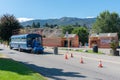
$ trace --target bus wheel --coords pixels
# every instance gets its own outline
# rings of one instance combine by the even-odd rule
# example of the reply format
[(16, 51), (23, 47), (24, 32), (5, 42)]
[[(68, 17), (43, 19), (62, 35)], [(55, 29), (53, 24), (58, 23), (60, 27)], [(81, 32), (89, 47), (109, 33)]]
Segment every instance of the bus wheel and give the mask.
[(10, 49), (12, 49), (14, 48), (10, 46)]
[(34, 53), (33, 49), (29, 51), (32, 51), (29, 53)]
[(43, 51), (39, 51), (38, 54), (43, 54), (44, 52)]
[(28, 53), (32, 53), (32, 50), (27, 50)]
[(40, 52), (39, 50), (38, 54), (42, 54), (41, 50)]

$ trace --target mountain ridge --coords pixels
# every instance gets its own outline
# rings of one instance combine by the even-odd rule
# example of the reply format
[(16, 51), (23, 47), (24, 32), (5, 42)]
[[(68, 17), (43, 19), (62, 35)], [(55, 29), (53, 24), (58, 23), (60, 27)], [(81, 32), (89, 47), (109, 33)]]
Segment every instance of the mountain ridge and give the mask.
[(92, 25), (96, 20), (96, 18), (83, 18), (69, 17), (61, 17), (63, 18), (55, 19), (37, 19), (24, 22), (21, 22), (21, 25), (24, 26), (30, 25), (31, 26), (33, 22), (36, 23), (38, 23), (39, 22), (42, 27), (47, 23), (50, 25), (58, 24), (56, 25), (60, 26), (73, 25), (75, 25), (77, 23), (82, 26), (85, 24), (86, 26), (91, 27)]

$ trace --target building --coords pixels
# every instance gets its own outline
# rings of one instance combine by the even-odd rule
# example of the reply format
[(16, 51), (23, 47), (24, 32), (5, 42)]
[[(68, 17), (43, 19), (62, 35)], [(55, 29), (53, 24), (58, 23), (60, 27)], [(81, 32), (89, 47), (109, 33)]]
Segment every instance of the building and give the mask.
[(110, 44), (112, 40), (113, 42), (113, 40), (117, 42), (118, 44), (118, 37), (117, 33), (93, 33), (95, 34), (91, 34), (89, 37), (89, 47), (91, 48), (95, 45), (96, 45), (100, 48), (110, 48)]
[(54, 37), (48, 38), (43, 38), (43, 46), (56, 47), (54, 46), (63, 47), (69, 47), (67, 46), (72, 47), (78, 47), (79, 45), (79, 40), (78, 35), (74, 34), (68, 34), (68, 37), (64, 36), (62, 39), (62, 37), (58, 37), (54, 38), (56, 37), (52, 38)]
[(43, 28), (45, 29), (38, 28), (34, 28), (32, 29), (22, 29), (20, 30), (20, 34), (31, 33), (35, 33), (39, 34), (43, 36), (43, 46), (54, 47), (56, 46), (61, 47), (69, 47), (67, 46), (72, 47), (79, 47), (79, 38), (77, 34), (68, 34), (68, 36), (63, 36), (62, 29), (53, 28), (55, 29), (51, 28)]

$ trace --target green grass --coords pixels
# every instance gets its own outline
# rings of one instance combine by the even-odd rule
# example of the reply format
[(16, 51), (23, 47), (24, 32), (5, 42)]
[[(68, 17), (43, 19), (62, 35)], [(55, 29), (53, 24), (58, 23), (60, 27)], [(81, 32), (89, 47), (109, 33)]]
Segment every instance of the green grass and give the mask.
[(23, 64), (20, 63), (11, 59), (5, 58), (0, 58), (0, 80), (48, 80), (44, 78), (44, 77), (37, 73), (33, 71), (29, 68)]
[[(99, 53), (93, 52), (93, 50), (87, 50), (87, 52), (85, 52), (85, 53), (98, 54), (104, 54), (100, 51), (97, 52)], [(84, 54), (84, 49), (76, 49), (78, 50), (69, 49), (70, 52), (71, 51), (83, 52)], [(68, 49), (61, 49), (64, 50), (68, 50)]]
[(104, 54), (102, 52), (98, 51), (98, 53), (94, 52), (92, 51), (94, 50), (88, 50), (88, 53), (92, 53), (99, 54)]
[[(88, 51), (84, 53), (86, 53), (97, 54), (104, 54), (102, 52), (98, 51), (98, 53), (94, 52), (92, 51), (94, 50), (86, 50)], [(79, 49), (81, 50), (75, 50), (79, 52), (84, 52), (84, 49)]]

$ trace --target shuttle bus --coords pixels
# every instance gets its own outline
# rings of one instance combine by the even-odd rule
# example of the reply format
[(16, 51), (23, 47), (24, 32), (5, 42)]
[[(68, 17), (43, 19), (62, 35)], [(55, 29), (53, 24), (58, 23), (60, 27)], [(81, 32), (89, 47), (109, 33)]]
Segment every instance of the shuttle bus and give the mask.
[[(37, 52), (42, 53), (43, 53), (44, 47), (43, 49), (42, 42), (42, 36), (38, 34), (23, 34), (21, 35), (15, 35), (11, 36), (10, 41), (10, 45), (9, 43), (10, 49), (13, 49), (14, 48), (19, 50), (20, 52), (24, 50), (35, 52), (36, 52), (37, 49)], [(33, 40), (36, 38), (38, 38), (39, 42), (39, 46), (38, 46), (34, 48), (33, 45)]]

